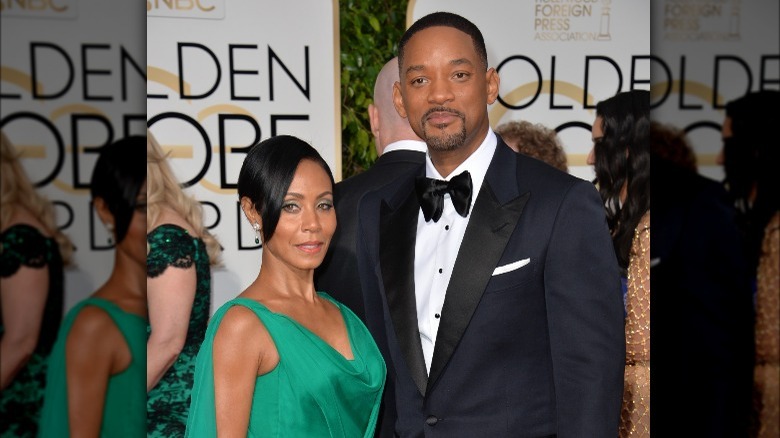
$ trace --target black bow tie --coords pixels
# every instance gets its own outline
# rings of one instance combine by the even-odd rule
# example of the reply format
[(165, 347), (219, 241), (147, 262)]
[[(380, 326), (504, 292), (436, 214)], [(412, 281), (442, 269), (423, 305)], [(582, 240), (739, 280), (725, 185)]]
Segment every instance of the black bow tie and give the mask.
[(454, 177), (449, 181), (434, 179), (423, 177), (417, 177), (416, 182), (416, 191), (426, 222), (432, 218), (434, 222), (438, 221), (443, 213), (444, 195), (449, 192), (455, 210), (463, 217), (467, 216), (472, 199), (472, 183), (470, 175), (468, 171), (464, 172)]

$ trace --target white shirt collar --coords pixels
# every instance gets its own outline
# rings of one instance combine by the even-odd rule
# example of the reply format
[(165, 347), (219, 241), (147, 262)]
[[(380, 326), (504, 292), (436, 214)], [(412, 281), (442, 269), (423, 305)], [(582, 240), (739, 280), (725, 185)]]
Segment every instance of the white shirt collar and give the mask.
[(391, 143), (384, 148), (383, 154), (385, 153), (392, 152), (398, 150), (405, 150), (421, 152), (427, 152), (427, 147), (425, 141), (411, 140), (400, 140), (395, 142)]
[[(443, 178), (435, 168), (430, 158), (430, 155), (426, 153), (426, 176), (432, 178), (448, 180), (460, 174), (464, 171), (469, 171), (472, 181), (472, 186), (473, 200), (475, 201), (485, 177), (489, 166), (495, 152), (497, 145), (497, 137), (490, 127), (485, 138), (481, 144), (466, 160), (453, 170), (447, 178)], [(471, 203), (473, 208), (474, 202)]]

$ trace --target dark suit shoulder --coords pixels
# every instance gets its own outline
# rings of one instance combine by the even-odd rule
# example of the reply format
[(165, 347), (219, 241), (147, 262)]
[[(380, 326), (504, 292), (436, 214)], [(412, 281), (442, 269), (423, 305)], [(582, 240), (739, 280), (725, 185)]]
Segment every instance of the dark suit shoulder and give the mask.
[(532, 197), (550, 200), (564, 197), (569, 191), (580, 185), (580, 190), (590, 191), (597, 195), (597, 191), (595, 187), (591, 182), (562, 171), (541, 161), (521, 154), (517, 154), (517, 176), (518, 186), (521, 192), (528, 191), (532, 192)]
[(337, 183), (335, 189), (335, 195), (337, 203), (341, 199), (351, 199), (355, 202), (366, 193), (396, 181), (409, 173), (418, 169), (424, 164), (425, 154), (421, 152), (401, 150), (390, 152), (381, 156), (373, 166), (365, 171)]

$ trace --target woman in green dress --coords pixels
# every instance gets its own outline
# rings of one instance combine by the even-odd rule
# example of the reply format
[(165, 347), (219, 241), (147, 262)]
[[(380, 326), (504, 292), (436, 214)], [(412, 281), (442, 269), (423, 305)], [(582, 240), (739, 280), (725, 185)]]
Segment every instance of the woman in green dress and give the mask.
[(219, 242), (203, 227), (201, 207), (197, 201), (184, 193), (175, 177), (164, 153), (151, 132), (147, 131), (147, 240), (148, 244), (147, 263), (147, 294), (149, 318), (147, 349), (147, 437), (184, 437), (194, 376), (196, 355), (203, 341), (210, 312), (211, 277), (210, 264), (216, 264), (220, 249)]
[(113, 269), (106, 283), (88, 298), (74, 306), (65, 317), (51, 354), (39, 437), (91, 436), (112, 437), (142, 437), (146, 435), (144, 378), (146, 365), (146, 205), (144, 136), (123, 139), (102, 148), (92, 175), (91, 192), (96, 213), (111, 234), (115, 244)]
[(63, 266), (68, 264), (73, 250), (70, 240), (57, 228), (52, 203), (37, 193), (20, 164), (19, 155), (4, 133), (0, 133), (0, 273), (0, 416), (0, 437), (36, 437), (43, 399), (48, 358), (62, 318), (63, 306)]
[(314, 148), (293, 136), (277, 136), (253, 146), (246, 157), (239, 175), (238, 190), (242, 209), (254, 230), (256, 243), (262, 243), (262, 263), (257, 279), (235, 299), (222, 306), (212, 318), (197, 359), (192, 401), (186, 432), (191, 437), (238, 436), (332, 437), (369, 437), (373, 435), (385, 379), (385, 364), (368, 330), (352, 312), (323, 292), (316, 292), (313, 283), (313, 271), (323, 260), (336, 226), (336, 217), (333, 208), (333, 177), (327, 165)]

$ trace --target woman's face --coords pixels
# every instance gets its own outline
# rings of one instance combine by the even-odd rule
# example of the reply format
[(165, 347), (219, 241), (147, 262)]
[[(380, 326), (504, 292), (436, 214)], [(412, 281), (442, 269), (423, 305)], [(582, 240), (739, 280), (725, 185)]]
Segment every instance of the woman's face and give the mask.
[(603, 126), (603, 119), (599, 116), (597, 116), (594, 121), (592, 128), (592, 142), (593, 146), (591, 148), (586, 161), (588, 165), (595, 165), (595, 144), (602, 139), (604, 134), (602, 124)]
[(322, 262), (336, 228), (336, 217), (333, 205), (332, 183), (326, 171), (318, 164), (312, 160), (304, 159), (299, 164), (283, 202), (278, 223), (272, 237), (264, 243), (263, 262), (269, 261), (278, 262), (293, 270), (305, 271), (316, 269)]

